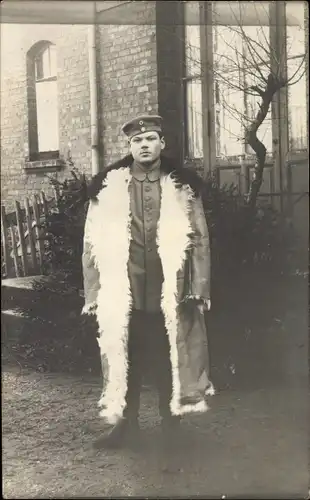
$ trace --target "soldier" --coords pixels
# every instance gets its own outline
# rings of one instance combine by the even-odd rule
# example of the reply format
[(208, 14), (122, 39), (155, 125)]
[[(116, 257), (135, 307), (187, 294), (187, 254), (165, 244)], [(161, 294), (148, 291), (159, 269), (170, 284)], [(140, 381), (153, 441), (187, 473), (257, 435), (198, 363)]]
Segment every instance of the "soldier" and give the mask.
[(127, 440), (136, 442), (140, 433), (138, 420), (142, 379), (147, 367), (151, 367), (159, 397), (159, 410), (165, 439), (173, 435), (180, 425), (180, 416), (194, 412), (203, 412), (207, 410), (206, 396), (215, 393), (209, 378), (209, 362), (204, 310), (210, 310), (210, 250), (208, 229), (199, 192), (202, 182), (193, 171), (172, 163), (163, 153), (165, 146), (161, 116), (138, 116), (121, 127), (128, 139), (130, 154), (94, 177), (89, 188), (90, 202), (85, 226), (83, 264), (85, 303), (83, 313), (96, 315), (103, 372), (103, 390), (99, 401), (100, 415), (113, 427), (96, 442), (98, 446), (120, 446)]

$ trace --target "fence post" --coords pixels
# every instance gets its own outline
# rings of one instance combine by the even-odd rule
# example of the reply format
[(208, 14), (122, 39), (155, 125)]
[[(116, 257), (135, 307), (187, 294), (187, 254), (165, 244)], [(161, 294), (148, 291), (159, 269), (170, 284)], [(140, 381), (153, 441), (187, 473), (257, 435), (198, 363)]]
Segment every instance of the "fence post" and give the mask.
[(21, 252), (21, 259), (23, 275), (27, 276), (28, 272), (27, 251), (24, 232), (22, 217), (21, 209), (19, 201), (16, 200), (15, 202), (16, 216), (18, 233)]
[(15, 234), (14, 229), (11, 225), (10, 228), (10, 233), (12, 242), (13, 256), (14, 263), (15, 269), (16, 277), (20, 277), (20, 273), (18, 263), (18, 259), (17, 246)]
[(33, 195), (33, 208), (34, 218), (36, 225), (36, 230), (35, 228), (36, 233), (37, 245), (39, 257), (39, 262), (40, 272), (43, 273), (43, 253), (44, 249), (42, 241), (40, 238), (40, 219), (38, 206), (37, 199), (36, 195)]
[(43, 209), (44, 216), (45, 218), (46, 223), (48, 219), (48, 207), (45, 195), (45, 194), (42, 190), (40, 197)]
[(1, 207), (1, 228), (2, 238), (3, 256), (6, 276), (8, 276), (9, 272), (9, 255), (8, 234), (8, 228), (6, 214), (5, 208), (2, 204)]
[(29, 238), (29, 242), (31, 257), (32, 265), (34, 270), (38, 269), (37, 268), (37, 263), (36, 252), (34, 234), (34, 227), (33, 227), (31, 218), (29, 200), (27, 197), (25, 200), (25, 205), (26, 219)]

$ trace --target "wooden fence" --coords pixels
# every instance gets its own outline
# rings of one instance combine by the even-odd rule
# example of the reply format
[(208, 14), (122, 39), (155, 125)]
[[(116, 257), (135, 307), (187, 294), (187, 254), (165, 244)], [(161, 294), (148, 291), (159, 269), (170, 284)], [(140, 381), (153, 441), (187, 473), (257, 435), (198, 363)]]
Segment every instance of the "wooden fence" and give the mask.
[(19, 201), (15, 200), (15, 210), (7, 214), (4, 206), (1, 206), (1, 229), (2, 237), (1, 250), (2, 254), (1, 265), (2, 263), (1, 274), (2, 278), (20, 277), (43, 274), (44, 256), (45, 243), (44, 236), (44, 228), (42, 227), (51, 208), (57, 206), (57, 194), (55, 191), (55, 198), (47, 201), (43, 191), (38, 195), (33, 195), (31, 199), (27, 198), (23, 201), (24, 208)]

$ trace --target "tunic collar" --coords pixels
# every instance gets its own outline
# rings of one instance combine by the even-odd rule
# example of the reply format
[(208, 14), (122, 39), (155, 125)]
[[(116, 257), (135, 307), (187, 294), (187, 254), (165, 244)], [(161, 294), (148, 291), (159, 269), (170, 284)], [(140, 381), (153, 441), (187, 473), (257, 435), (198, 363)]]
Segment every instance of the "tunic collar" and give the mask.
[(157, 181), (159, 180), (160, 176), (160, 163), (161, 165), (160, 158), (151, 168), (151, 169), (146, 168), (134, 161), (131, 167), (131, 173), (133, 177), (137, 180), (141, 182), (145, 181), (147, 179), (152, 182)]

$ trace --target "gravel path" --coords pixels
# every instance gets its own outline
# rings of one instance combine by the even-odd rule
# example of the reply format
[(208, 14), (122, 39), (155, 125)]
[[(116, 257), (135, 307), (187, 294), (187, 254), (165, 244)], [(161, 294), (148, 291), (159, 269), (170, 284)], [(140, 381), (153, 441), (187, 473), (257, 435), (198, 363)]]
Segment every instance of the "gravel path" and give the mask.
[(160, 446), (156, 400), (152, 391), (147, 390), (143, 393), (141, 419), (146, 446), (140, 452), (122, 451), (97, 451), (92, 448), (92, 442), (99, 435), (102, 428), (96, 405), (100, 392), (100, 381), (95, 379), (43, 374), (2, 366), (3, 394), (2, 415), (3, 447), (3, 493), (5, 498), (48, 498), (132, 496), (189, 496), (200, 495), (213, 498), (233, 497), (284, 498), (306, 498), (308, 489), (308, 462), (307, 381), (300, 378), (267, 386), (258, 383), (250, 389), (247, 383), (220, 391), (210, 402), (211, 410), (205, 415), (186, 418), (182, 424), (182, 438), (178, 450), (165, 455)]

